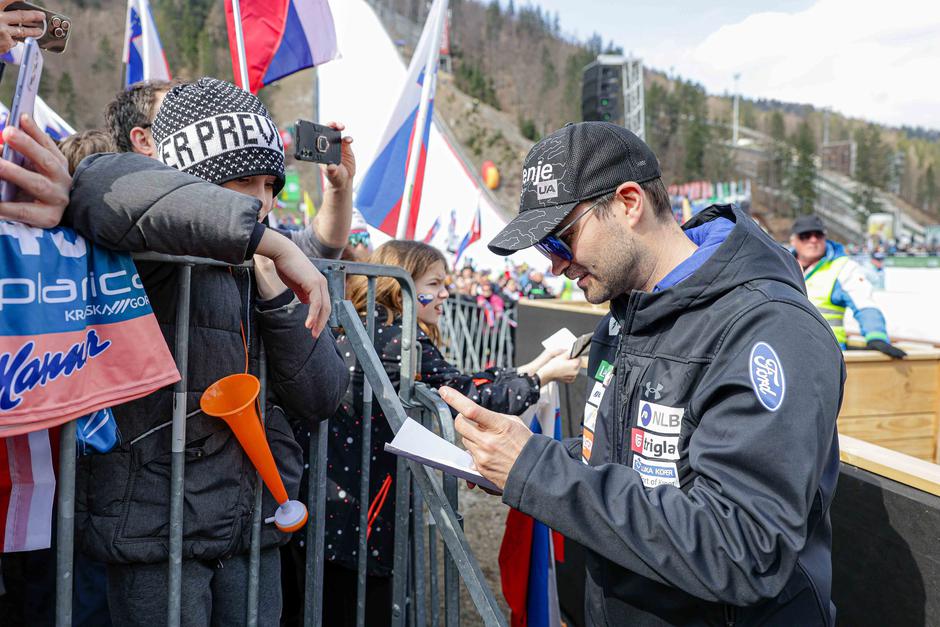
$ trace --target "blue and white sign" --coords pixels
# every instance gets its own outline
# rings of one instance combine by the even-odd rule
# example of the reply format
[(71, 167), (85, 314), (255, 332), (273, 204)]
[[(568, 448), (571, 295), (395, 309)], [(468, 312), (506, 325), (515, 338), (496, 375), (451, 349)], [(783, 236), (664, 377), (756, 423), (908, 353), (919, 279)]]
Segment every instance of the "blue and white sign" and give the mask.
[(779, 358), (773, 348), (765, 342), (757, 342), (750, 351), (749, 362), (750, 379), (758, 399), (763, 406), (772, 412), (777, 411), (782, 404), (785, 394), (785, 374)]

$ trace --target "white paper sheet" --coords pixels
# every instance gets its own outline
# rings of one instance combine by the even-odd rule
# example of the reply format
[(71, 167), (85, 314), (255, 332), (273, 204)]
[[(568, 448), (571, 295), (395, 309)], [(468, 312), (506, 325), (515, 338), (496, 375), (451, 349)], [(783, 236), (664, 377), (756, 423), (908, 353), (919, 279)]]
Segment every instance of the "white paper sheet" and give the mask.
[(549, 337), (542, 341), (543, 347), (548, 350), (562, 349), (568, 354), (577, 338), (568, 328), (561, 328)]
[(502, 494), (501, 490), (472, 467), (472, 459), (469, 453), (448, 442), (409, 417), (390, 443), (384, 445), (386, 451), (412, 460), (466, 480), (492, 491)]

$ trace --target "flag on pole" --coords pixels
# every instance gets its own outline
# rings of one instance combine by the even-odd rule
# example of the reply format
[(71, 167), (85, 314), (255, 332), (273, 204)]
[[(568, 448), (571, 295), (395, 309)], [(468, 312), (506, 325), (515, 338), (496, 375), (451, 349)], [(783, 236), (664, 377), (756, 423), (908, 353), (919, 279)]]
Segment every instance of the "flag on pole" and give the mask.
[[(498, 558), (503, 592), (511, 611), (511, 627), (560, 627), (561, 623), (554, 561), (563, 561), (563, 537), (543, 524), (514, 509), (510, 509), (507, 517), (504, 535)], [(550, 435), (557, 440), (561, 440), (560, 398), (558, 384), (553, 382), (542, 388), (539, 402), (520, 417), (528, 423), (533, 433)]]
[[(286, 76), (304, 69), (325, 63), (338, 57), (338, 52), (334, 22), (327, 0), (241, 0), (239, 4), (246, 51), (250, 91), (256, 93), (262, 87)], [(230, 48), (232, 57), (234, 76), (240, 76), (240, 65), (238, 57), (232, 0), (226, 0), (225, 4)]]
[[(41, 98), (37, 96), (33, 114), (34, 120), (41, 129), (56, 141), (63, 139), (69, 135), (74, 134), (75, 130), (62, 118), (44, 102)], [(9, 114), (9, 109), (2, 103), (0, 103), (0, 132), (4, 128), (8, 120)], [(2, 136), (0, 136), (0, 146), (3, 143)]]
[(430, 243), (436, 235), (439, 229), (440, 225), (440, 217), (437, 217), (424, 238), (423, 241), (426, 244), (430, 244)]
[(128, 0), (124, 44), (123, 61), (126, 66), (125, 87), (143, 80), (170, 80), (171, 76), (148, 0)]
[[(379, 145), (375, 159), (364, 176), (357, 192), (356, 205), (362, 212), (369, 224), (392, 236), (396, 236), (399, 214), (402, 206), (412, 142), (416, 135), (416, 126), (424, 81), (429, 79), (424, 75), (430, 47), (439, 46), (439, 42), (433, 41), (435, 33), (439, 33), (440, 21), (446, 17), (442, 0), (434, 0), (417, 46), (412, 56), (403, 89)], [(433, 88), (429, 97), (429, 107), (424, 128), (420, 130), (421, 144), (407, 232), (409, 238), (414, 237), (414, 229), (417, 221), (431, 126), (433, 119)], [(437, 65), (433, 69), (436, 76)]]
[(470, 230), (464, 238), (458, 248), (455, 260), (455, 265), (456, 265), (467, 248), (472, 244), (481, 239), (481, 216), (480, 207), (478, 203), (474, 218)]
[(28, 551), (49, 548), (51, 543), (52, 511), (56, 484), (54, 462), (56, 458), (60, 430), (56, 428), (0, 439), (0, 552)]

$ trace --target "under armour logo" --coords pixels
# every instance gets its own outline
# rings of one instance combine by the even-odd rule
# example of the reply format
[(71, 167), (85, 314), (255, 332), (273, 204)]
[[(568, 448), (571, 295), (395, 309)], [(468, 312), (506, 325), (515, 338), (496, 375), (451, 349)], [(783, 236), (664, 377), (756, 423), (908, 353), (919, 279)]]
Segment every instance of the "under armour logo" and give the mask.
[(662, 398), (662, 391), (664, 386), (660, 382), (654, 387), (650, 381), (645, 383), (644, 397), (648, 398), (652, 397), (657, 401)]

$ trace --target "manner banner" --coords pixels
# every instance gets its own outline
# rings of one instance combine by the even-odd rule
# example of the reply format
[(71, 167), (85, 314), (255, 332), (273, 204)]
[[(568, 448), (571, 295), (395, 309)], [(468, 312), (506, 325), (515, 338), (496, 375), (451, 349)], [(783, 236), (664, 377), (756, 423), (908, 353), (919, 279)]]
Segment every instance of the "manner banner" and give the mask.
[(96, 247), (68, 228), (41, 229), (0, 220), (0, 437), (8, 437), (54, 426), (98, 410), (133, 400), (180, 379), (153, 313), (131, 256)]

